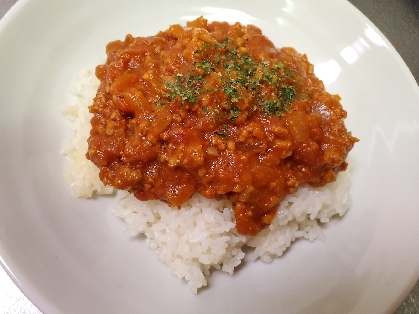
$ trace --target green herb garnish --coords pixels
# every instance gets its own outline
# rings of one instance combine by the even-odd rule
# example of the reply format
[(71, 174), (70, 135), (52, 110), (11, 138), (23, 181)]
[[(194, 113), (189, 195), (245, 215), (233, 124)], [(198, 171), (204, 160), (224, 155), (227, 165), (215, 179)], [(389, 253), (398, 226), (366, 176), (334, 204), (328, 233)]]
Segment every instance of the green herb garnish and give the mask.
[[(225, 37), (222, 41), (213, 45), (205, 43), (203, 49), (212, 49), (213, 55), (202, 56), (202, 59), (195, 62), (188, 74), (176, 73), (171, 80), (166, 81), (166, 86), (169, 91), (163, 96), (168, 103), (179, 98), (182, 106), (186, 103), (194, 104), (198, 103), (203, 95), (210, 93), (222, 92), (226, 97), (226, 102), (221, 105), (222, 112), (214, 112), (214, 116), (218, 119), (227, 118), (232, 121), (238, 118), (241, 113), (240, 107), (235, 104), (241, 101), (246, 101), (251, 104), (257, 103), (259, 108), (264, 114), (281, 116), (283, 112), (289, 110), (289, 106), (298, 96), (296, 85), (301, 81), (293, 71), (281, 62), (271, 63), (265, 60), (259, 61), (244, 53), (240, 53), (237, 47)], [(222, 84), (205, 89), (209, 76), (216, 73), (221, 80)], [(202, 111), (208, 114), (208, 108)], [(198, 49), (195, 54), (202, 53)]]
[(238, 106), (234, 106), (234, 107), (230, 109), (230, 115), (229, 119), (233, 121), (237, 119), (240, 113), (240, 108)]
[(221, 129), (218, 130), (214, 132), (214, 134), (219, 136), (226, 140), (227, 138), (228, 140), (227, 130), (228, 132), (228, 125), (224, 124)]

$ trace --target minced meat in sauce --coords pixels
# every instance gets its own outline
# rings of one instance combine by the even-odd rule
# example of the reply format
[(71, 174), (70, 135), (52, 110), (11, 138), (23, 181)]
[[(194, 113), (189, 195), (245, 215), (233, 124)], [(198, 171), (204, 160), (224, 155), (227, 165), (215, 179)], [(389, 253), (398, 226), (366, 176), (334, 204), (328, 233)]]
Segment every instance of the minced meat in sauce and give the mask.
[(295, 192), (301, 184), (308, 183), (313, 186), (320, 186), (335, 180), (337, 172), (347, 169), (346, 157), (357, 140), (344, 126), (346, 114), (339, 101), (339, 96), (327, 93), (322, 82), (314, 75), (313, 68), (306, 56), (298, 53), (292, 48), (275, 48), (256, 26), (216, 22), (209, 23), (201, 17), (185, 26), (174, 25), (154, 36), (135, 38), (128, 34), (124, 41), (114, 41), (107, 45), (107, 62), (95, 69), (101, 83), (90, 109), (93, 115), (86, 157), (100, 168), (100, 179), (107, 185), (130, 191), (140, 200), (158, 199), (174, 206), (180, 206), (196, 192), (210, 199), (226, 198), (232, 201), (238, 233), (254, 235), (270, 224), (275, 215), (278, 205), (287, 194)]

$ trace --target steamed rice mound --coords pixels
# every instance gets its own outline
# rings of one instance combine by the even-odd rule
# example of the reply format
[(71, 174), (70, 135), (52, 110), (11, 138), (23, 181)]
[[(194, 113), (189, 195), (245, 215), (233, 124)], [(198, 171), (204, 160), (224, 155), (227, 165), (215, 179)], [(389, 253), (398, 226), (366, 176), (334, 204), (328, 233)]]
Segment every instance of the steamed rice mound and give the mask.
[(334, 215), (343, 216), (349, 205), (349, 180), (347, 171), (339, 173), (336, 181), (319, 188), (304, 186), (300, 187), (295, 194), (289, 195), (283, 200), (271, 225), (256, 236), (245, 236), (238, 233), (235, 227), (234, 213), (231, 208), (231, 203), (226, 200), (219, 201), (209, 200), (200, 195), (195, 195), (178, 210), (172, 208), (160, 201), (149, 201), (141, 202), (128, 192), (119, 190), (103, 185), (98, 176), (99, 169), (85, 157), (90, 129), (90, 114), (88, 108), (98, 87), (99, 83), (92, 70), (82, 70), (72, 91), (78, 97), (73, 106), (64, 107), (62, 111), (72, 122), (73, 137), (65, 142), (63, 151), (68, 160), (64, 174), (66, 181), (78, 197), (88, 198), (96, 195), (116, 193), (111, 206), (112, 212), (127, 223), (127, 229), (132, 236), (145, 235), (149, 246), (157, 255), (159, 259), (167, 265), (175, 276), (186, 281), (195, 294), (199, 288), (207, 285), (207, 280), (213, 268), (232, 274), (245, 255), (242, 249), (244, 245), (254, 248), (251, 252), (253, 260), (259, 259), (268, 263), (280, 256), (298, 238), (313, 240), (322, 238), (321, 224), (329, 222)]

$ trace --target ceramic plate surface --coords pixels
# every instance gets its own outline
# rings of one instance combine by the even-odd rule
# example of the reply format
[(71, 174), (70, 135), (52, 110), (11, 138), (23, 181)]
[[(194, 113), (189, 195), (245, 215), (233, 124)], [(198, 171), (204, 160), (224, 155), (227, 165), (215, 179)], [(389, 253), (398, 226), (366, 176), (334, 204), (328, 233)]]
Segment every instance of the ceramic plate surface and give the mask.
[[(45, 313), (353, 313), (382, 313), (394, 311), (407, 295), (419, 276), (419, 225), (419, 89), (404, 63), (386, 39), (368, 20), (345, 0), (287, 0), (269, 1), (215, 0), (211, 1), (75, 0), (20, 0), (0, 23), (0, 253), (2, 264), (18, 286)], [(123, 223), (109, 212), (110, 199), (81, 200), (75, 198), (63, 179), (64, 157), (60, 155), (63, 140), (71, 135), (70, 124), (60, 113), (60, 107), (71, 104), (72, 98), (69, 88), (80, 69), (104, 62), (106, 42), (123, 38), (128, 32), (136, 36), (152, 35), (174, 23), (182, 24), (201, 15), (209, 19), (258, 25), (277, 46), (292, 46), (307, 55), (330, 92), (339, 94), (348, 113), (347, 126), (360, 141), (350, 154), (352, 204), (346, 216), (327, 225), (324, 230), (326, 242), (298, 241), (285, 255), (270, 264), (245, 262), (232, 276), (215, 271), (209, 280), (209, 287), (194, 295), (185, 283), (175, 278), (141, 239), (132, 239), (122, 231)]]

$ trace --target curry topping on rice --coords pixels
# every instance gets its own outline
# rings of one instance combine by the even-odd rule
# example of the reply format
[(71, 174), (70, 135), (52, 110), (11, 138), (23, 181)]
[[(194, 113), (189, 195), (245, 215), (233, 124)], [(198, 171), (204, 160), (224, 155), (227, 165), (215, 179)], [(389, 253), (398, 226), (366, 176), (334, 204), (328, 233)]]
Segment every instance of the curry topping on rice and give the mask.
[(107, 62), (95, 69), (101, 83), (90, 110), (93, 115), (86, 157), (100, 168), (100, 178), (105, 184), (129, 191), (141, 200), (159, 199), (173, 206), (180, 206), (196, 192), (210, 199), (226, 198), (232, 201), (238, 233), (254, 235), (270, 224), (282, 199), (305, 182), (318, 187), (335, 180), (337, 173), (347, 168), (346, 158), (357, 139), (348, 132), (344, 124), (346, 113), (339, 101), (339, 96), (327, 93), (322, 82), (314, 75), (313, 66), (307, 59), (292, 48), (277, 48), (255, 26), (217, 22), (208, 23), (203, 17), (187, 23), (186, 27), (174, 25), (154, 36), (135, 38), (128, 34), (124, 41), (114, 41), (107, 45)]

